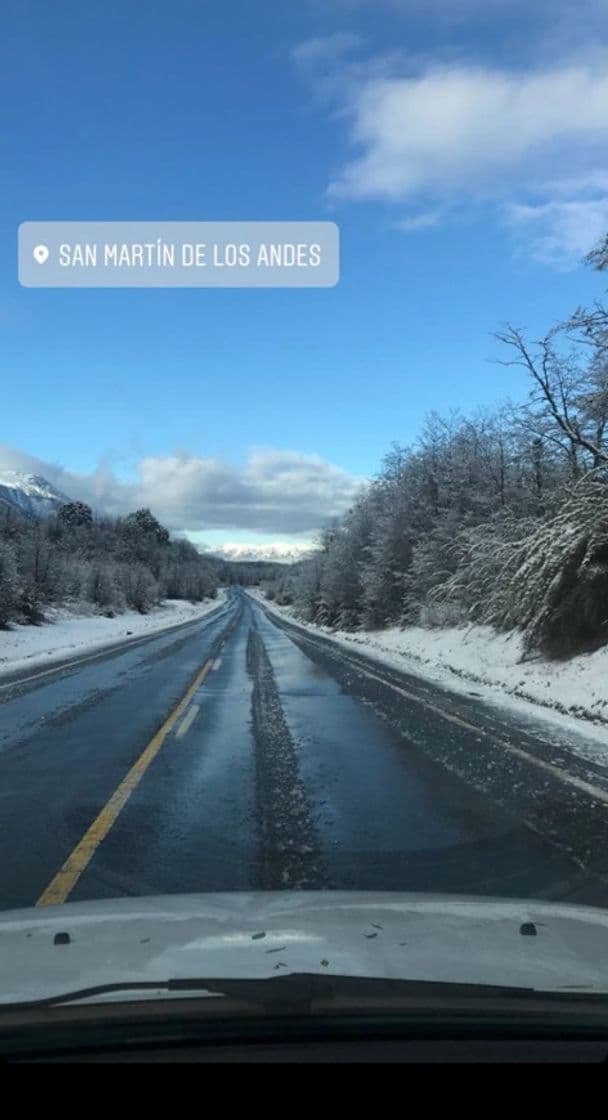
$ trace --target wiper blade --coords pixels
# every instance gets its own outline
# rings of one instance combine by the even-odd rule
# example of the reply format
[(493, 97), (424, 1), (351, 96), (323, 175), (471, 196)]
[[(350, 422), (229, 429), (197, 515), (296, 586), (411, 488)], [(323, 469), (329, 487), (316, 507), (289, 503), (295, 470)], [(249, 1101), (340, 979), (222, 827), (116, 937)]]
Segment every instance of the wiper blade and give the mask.
[(70, 990), (41, 998), (0, 1004), (0, 1015), (4, 1012), (57, 1006), (117, 993), (154, 991), (170, 993), (203, 992), (275, 1007), (282, 1002), (291, 1006), (304, 1002), (310, 1004), (311, 999), (324, 999), (347, 995), (377, 997), (383, 995), (395, 997), (437, 996), (458, 997), (527, 997), (539, 994), (534, 988), (455, 982), (379, 978), (329, 974), (324, 976), (317, 973), (284, 973), (264, 978), (175, 978), (164, 980), (111, 982), (99, 985)]

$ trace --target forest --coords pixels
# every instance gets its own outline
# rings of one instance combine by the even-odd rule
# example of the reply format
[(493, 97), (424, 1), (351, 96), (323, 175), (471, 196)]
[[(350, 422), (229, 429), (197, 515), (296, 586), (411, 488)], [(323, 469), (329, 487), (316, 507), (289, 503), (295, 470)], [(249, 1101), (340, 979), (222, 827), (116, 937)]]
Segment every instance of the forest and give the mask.
[(90, 507), (81, 502), (68, 502), (60, 507), (56, 515), (40, 520), (24, 517), (7, 506), (0, 506), (0, 626), (12, 621), (34, 622), (43, 621), (45, 606), (69, 603), (75, 610), (92, 607), (111, 616), (126, 609), (133, 609), (144, 613), (164, 599), (185, 599), (195, 602), (217, 595), (218, 569), (213, 559), (202, 555), (186, 540), (173, 538), (147, 509), (138, 510), (121, 519), (94, 517)]
[[(377, 475), (346, 514), (322, 531), (318, 553), (265, 581), (267, 597), (289, 607), (302, 619), (336, 629), (365, 630), (412, 624), (434, 627), (478, 622), (523, 633), (525, 656), (565, 657), (608, 641), (608, 311), (600, 299), (590, 308), (580, 307), (535, 342), (511, 324), (496, 333), (497, 361), (508, 367), (523, 367), (529, 383), (527, 400), (471, 416), (431, 414), (412, 446), (393, 445)], [(608, 236), (585, 260), (600, 273), (608, 268)]]

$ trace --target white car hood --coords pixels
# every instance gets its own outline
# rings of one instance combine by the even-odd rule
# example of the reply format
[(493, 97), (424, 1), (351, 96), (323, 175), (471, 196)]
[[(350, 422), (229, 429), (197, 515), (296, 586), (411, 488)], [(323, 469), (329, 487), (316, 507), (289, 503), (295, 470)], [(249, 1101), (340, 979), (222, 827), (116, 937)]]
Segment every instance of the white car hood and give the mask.
[[(0, 915), (0, 1004), (54, 996), (75, 989), (113, 983), (191, 978), (267, 978), (290, 972), (515, 986), (547, 991), (571, 990), (608, 993), (608, 911), (565, 904), (443, 896), (365, 892), (313, 891), (212, 894), (121, 899), (10, 911)], [(523, 923), (534, 923), (535, 935), (521, 933)]]

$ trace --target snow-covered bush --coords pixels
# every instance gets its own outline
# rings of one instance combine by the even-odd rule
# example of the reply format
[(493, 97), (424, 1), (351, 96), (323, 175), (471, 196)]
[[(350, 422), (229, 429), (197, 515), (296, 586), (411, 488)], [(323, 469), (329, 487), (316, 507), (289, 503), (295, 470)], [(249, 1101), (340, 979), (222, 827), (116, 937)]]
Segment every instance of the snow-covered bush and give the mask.
[(537, 649), (551, 656), (567, 656), (578, 650), (608, 641), (608, 470), (602, 469), (585, 477), (570, 492), (556, 515), (545, 522), (525, 541), (515, 548), (499, 594), (493, 596), (489, 612), (489, 621), (506, 628), (523, 629), (527, 651)]
[(586, 476), (567, 493), (556, 514), (541, 521), (521, 521), (508, 517), (461, 532), (454, 541), (453, 554), (456, 559), (456, 572), (429, 592), (429, 602), (438, 606), (462, 606), (469, 620), (489, 623), (501, 629), (517, 629), (523, 631), (525, 652), (539, 651), (551, 657), (567, 656), (579, 650), (608, 640), (608, 471), (602, 469)]
[(147, 567), (139, 563), (124, 567), (122, 589), (124, 590), (127, 606), (144, 614), (160, 601), (160, 597), (158, 584)]
[(452, 627), (461, 625), (468, 620), (465, 609), (461, 603), (449, 601), (443, 602), (431, 602), (419, 606), (418, 612), (418, 622), (420, 626), (430, 629)]
[[(538, 519), (518, 518), (507, 512), (478, 525), (462, 528), (454, 533), (451, 540), (445, 540), (441, 555), (442, 565), (436, 562), (436, 578), (427, 591), (424, 608), (438, 611), (439, 607), (450, 608), (457, 613), (459, 609), (468, 621), (483, 622), (503, 616), (508, 609), (510, 592), (508, 588), (510, 579), (517, 566), (521, 551), (538, 527)], [(442, 567), (445, 574), (441, 579)]]
[(119, 611), (124, 610), (126, 601), (124, 591), (119, 587), (120, 572), (116, 565), (111, 563), (95, 562), (89, 566), (87, 585), (87, 599), (98, 607), (103, 609), (112, 608)]

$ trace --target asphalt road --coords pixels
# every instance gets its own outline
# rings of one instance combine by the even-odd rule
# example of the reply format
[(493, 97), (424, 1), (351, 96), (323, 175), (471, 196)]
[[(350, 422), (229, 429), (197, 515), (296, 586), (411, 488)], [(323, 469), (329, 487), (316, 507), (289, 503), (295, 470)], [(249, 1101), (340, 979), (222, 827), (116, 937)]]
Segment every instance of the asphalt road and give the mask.
[(278, 620), (240, 590), (233, 590), (226, 604), (200, 621), (32, 678), (0, 681), (0, 909), (70, 900), (207, 891), (287, 888), (428, 891), (573, 901), (608, 906), (608, 782), (605, 771), (473, 696), (456, 695)]

